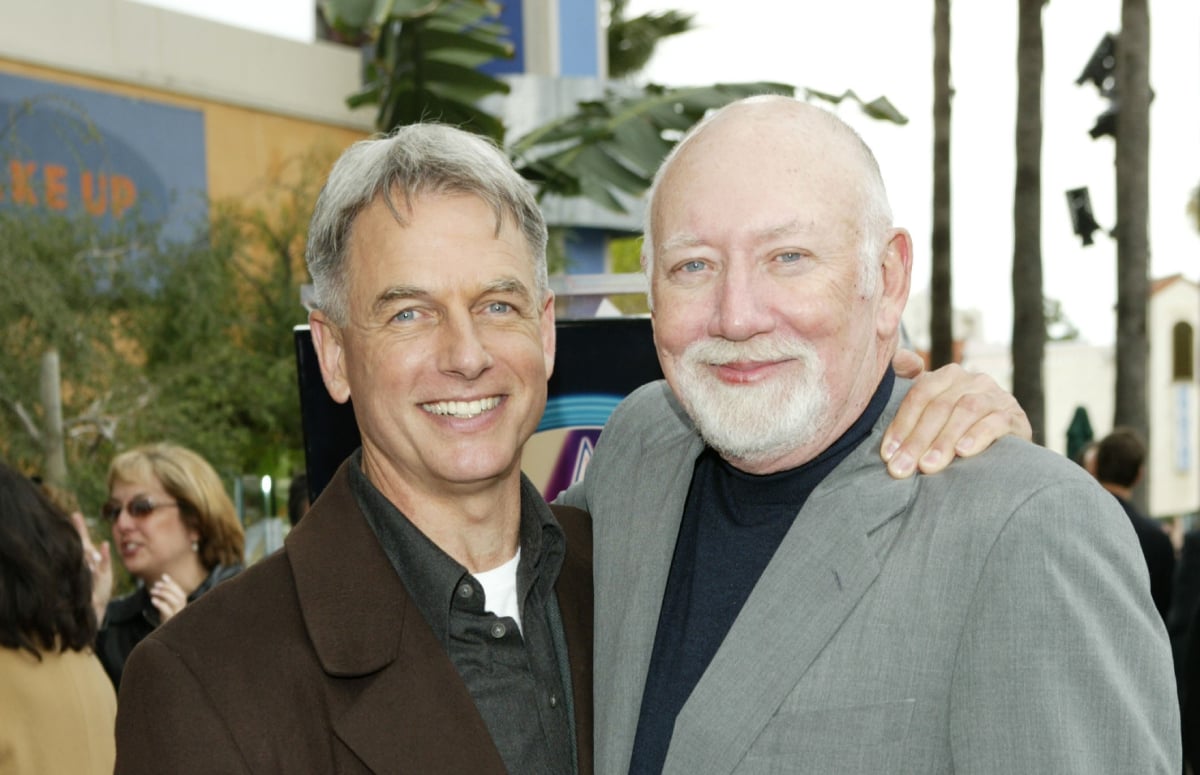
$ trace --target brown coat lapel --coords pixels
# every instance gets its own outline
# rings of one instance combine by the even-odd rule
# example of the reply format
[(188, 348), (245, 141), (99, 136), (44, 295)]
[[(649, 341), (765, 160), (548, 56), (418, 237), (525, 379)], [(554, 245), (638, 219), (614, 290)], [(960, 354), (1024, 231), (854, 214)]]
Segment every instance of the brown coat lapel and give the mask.
[(552, 509), (567, 538), (567, 549), (556, 590), (570, 660), (579, 769), (579, 775), (591, 775), (593, 771), (593, 735), (592, 666), (593, 606), (592, 545), (591, 521), (587, 513), (573, 507), (553, 505)]
[(463, 682), (388, 561), (350, 491), (345, 463), (286, 543), (302, 616), (328, 688), (335, 734), (374, 772), (452, 772), (505, 773), (501, 759)]

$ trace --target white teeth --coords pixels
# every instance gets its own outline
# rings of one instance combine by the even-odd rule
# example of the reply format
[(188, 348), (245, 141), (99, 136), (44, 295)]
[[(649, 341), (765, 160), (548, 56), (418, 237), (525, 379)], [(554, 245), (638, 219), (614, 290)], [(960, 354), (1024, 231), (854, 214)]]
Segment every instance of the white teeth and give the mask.
[(468, 401), (444, 401), (420, 405), (422, 409), (432, 414), (460, 418), (472, 418), (492, 409), (499, 405), (500, 397), (494, 396), (485, 399)]

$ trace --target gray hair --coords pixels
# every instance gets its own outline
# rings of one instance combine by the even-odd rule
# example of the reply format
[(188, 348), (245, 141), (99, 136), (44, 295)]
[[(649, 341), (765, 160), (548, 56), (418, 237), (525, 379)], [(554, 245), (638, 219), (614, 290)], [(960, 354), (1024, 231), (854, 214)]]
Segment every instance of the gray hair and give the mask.
[[(653, 221), (658, 205), (659, 187), (669, 167), (686, 146), (711, 123), (727, 111), (747, 105), (777, 103), (793, 103), (804, 106), (806, 115), (818, 118), (821, 127), (851, 141), (851, 147), (857, 148), (864, 173), (856, 181), (856, 192), (862, 205), (859, 252), (862, 260), (859, 280), (863, 293), (874, 293), (878, 273), (873, 271), (875, 260), (884, 247), (884, 240), (893, 223), (893, 216), (877, 159), (870, 148), (855, 130), (832, 112), (788, 97), (777, 95), (759, 95), (738, 100), (708, 114), (690, 128), (670, 151), (657, 170), (647, 194), (647, 206), (644, 211), (643, 246), (644, 267), (648, 276), (652, 274), (654, 255)], [(648, 296), (652, 307), (654, 301)]]
[[(405, 225), (414, 199), (427, 195), (475, 195), (489, 205), (495, 214), (497, 235), (507, 217), (523, 233), (531, 254), (538, 301), (544, 301), (549, 293), (546, 258), (547, 226), (530, 188), (500, 149), (489, 140), (454, 127), (433, 123), (402, 125), (391, 134), (356, 142), (339, 157), (320, 193), (310, 223), (306, 253), (307, 266), (314, 285), (316, 307), (326, 313), (337, 326), (347, 324), (345, 255), (354, 222), (360, 213), (378, 197), (382, 197), (399, 224)], [(397, 195), (404, 197), (398, 207)]]

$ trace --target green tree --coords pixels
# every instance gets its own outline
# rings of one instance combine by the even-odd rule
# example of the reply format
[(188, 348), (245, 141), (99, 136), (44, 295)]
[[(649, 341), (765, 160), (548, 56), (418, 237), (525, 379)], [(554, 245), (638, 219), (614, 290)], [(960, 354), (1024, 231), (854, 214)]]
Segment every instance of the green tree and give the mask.
[(483, 0), (322, 0), (318, 6), (321, 17), (337, 39), (364, 47), (363, 89), (347, 98), (350, 106), (373, 105), (377, 107), (376, 125), (381, 131), (425, 120), (436, 120), (457, 125), (502, 143), (505, 130), (501, 121), (478, 107), (479, 100), (491, 94), (508, 94), (508, 84), (479, 70), (481, 64), (513, 55), (513, 45), (506, 39), (507, 29), (493, 20), (499, 11), (498, 3)]
[(206, 234), (192, 245), (173, 249), (158, 257), (154, 288), (145, 292), (131, 327), (145, 354), (145, 370), (157, 398), (139, 413), (135, 435), (150, 438), (166, 435), (194, 446), (222, 470), (288, 476), (304, 457), (292, 329), (307, 320), (299, 289), (308, 280), (304, 260), (304, 243), (309, 217), (333, 151), (325, 150), (297, 160), (265, 182), (263, 199), (255, 205), (218, 201)]
[(60, 484), (88, 491), (96, 471), (105, 464), (122, 419), (122, 407), (135, 403), (139, 380), (136, 367), (129, 368), (119, 324), (129, 310), (129, 269), (146, 234), (138, 232), (103, 233), (88, 219), (41, 215), (33, 211), (0, 211), (0, 272), (6, 279), (0, 286), (0, 451), (11, 463), (28, 472), (46, 472), (48, 453), (46, 446), (47, 418), (58, 409), (43, 405), (39, 386), (42, 357), (49, 352), (57, 353), (61, 367), (61, 398), (66, 462), (71, 476)]
[(191, 243), (163, 243), (155, 229), (130, 221), (106, 232), (87, 216), (46, 216), (28, 211), (0, 210), (0, 321), (0, 454), (30, 474), (47, 471), (46, 423), (54, 411), (41, 400), (40, 365), (44, 352), (59, 354), (67, 484), (92, 515), (104, 497), (104, 474), (113, 453), (142, 442), (169, 438), (196, 449), (227, 476), (247, 472), (289, 475), (299, 466), (303, 452), (292, 327), (305, 321), (299, 286), (308, 279), (303, 262), (303, 242), (312, 205), (332, 152), (296, 163), (285, 180), (269, 181), (264, 198), (255, 206), (215, 203), (211, 220)]

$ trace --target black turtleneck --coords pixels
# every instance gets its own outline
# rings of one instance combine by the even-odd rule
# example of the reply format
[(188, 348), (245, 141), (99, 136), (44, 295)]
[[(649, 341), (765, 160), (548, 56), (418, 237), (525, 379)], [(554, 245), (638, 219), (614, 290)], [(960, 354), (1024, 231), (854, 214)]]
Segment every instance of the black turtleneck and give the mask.
[(745, 473), (725, 462), (712, 448), (706, 448), (696, 461), (665, 592), (643, 696), (630, 769), (631, 775), (656, 775), (661, 772), (677, 716), (805, 502), (816, 486), (868, 436), (891, 396), (895, 376), (890, 366), (862, 415), (841, 437), (814, 459), (794, 469), (762, 476)]

